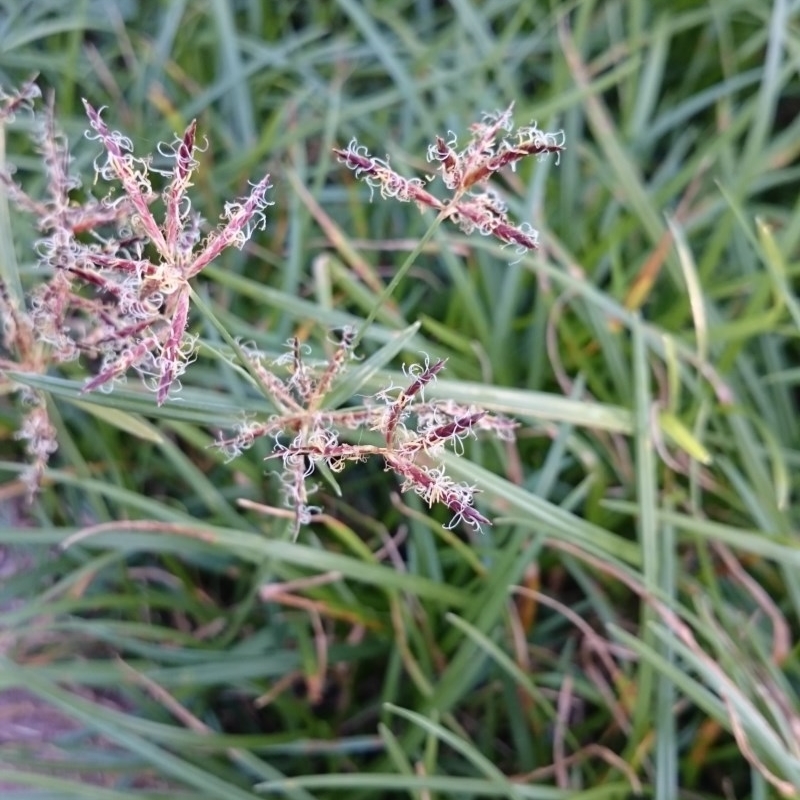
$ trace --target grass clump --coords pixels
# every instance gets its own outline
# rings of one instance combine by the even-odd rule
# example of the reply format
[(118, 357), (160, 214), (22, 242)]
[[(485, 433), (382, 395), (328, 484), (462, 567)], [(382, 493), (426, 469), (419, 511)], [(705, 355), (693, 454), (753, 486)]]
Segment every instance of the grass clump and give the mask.
[[(8, 21), (4, 85), (22, 87), (5, 99), (2, 232), (2, 554), (9, 564), (3, 586), (0, 784), (9, 796), (64, 797), (532, 797), (790, 797), (798, 794), (797, 589), (795, 294), (797, 125), (793, 82), (796, 22), (788, 2), (753, 9), (749, 3), (395, 4), (345, 1), (302, 12), (277, 2), (268, 18), (260, 4), (130, 4), (109, 17), (45, 2)], [(49, 93), (37, 121), (26, 110), (37, 92), (25, 79), (35, 64)]]

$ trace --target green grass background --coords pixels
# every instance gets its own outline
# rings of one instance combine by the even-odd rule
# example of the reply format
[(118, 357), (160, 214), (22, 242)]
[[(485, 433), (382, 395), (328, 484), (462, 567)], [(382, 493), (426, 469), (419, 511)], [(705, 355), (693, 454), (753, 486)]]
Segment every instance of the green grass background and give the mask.
[[(206, 146), (193, 198), (208, 220), (268, 170), (274, 182), (267, 231), (205, 272), (196, 288), (208, 313), (193, 309), (192, 326), (202, 337), (200, 357), (185, 376), (181, 400), (159, 408), (134, 382), (110, 395), (80, 396), (81, 377), (68, 371), (29, 381), (47, 390), (61, 445), (36, 505), (24, 510), (18, 483), (21, 453), (12, 437), (21, 411), (5, 398), (0, 405), (0, 450), (4, 480), (0, 544), (27, 561), (1, 583), (0, 688), (21, 687), (74, 722), (47, 754), (12, 739), (0, 747), (0, 779), (22, 787), (3, 796), (45, 798), (458, 798), (767, 798), (800, 791), (798, 464), (797, 383), (800, 102), (800, 10), (793, 0), (620, 0), (575, 2), (436, 0), (73, 2), (0, 3), (0, 77), (7, 88), (38, 72), (88, 181), (96, 146), (84, 141), (80, 97), (108, 107), (103, 117), (147, 154), (196, 116)], [(292, 334), (323, 354), (328, 329), (365, 320), (385, 285), (434, 222), (414, 208), (374, 198), (330, 154), (354, 137), (408, 176), (430, 171), (423, 154), (432, 137), (454, 131), (465, 141), (469, 123), (514, 101), (517, 121), (565, 131), (567, 150), (559, 162), (526, 163), (500, 182), (513, 216), (540, 229), (541, 251), (519, 258), (488, 240), (439, 227), (362, 338), (364, 393), (401, 381), (400, 366), (428, 355), (450, 361), (428, 396), (480, 404), (521, 422), (515, 446), (482, 439), (447, 461), (452, 475), (480, 486), (479, 507), (495, 524), (479, 536), (441, 529), (448, 516), (412, 503), (378, 464), (353, 467), (340, 477), (341, 496), (324, 486), (325, 520), (290, 542), (288, 525), (238, 502), (278, 503), (265, 445), (228, 464), (210, 445), (216, 428), (264, 408), (229, 362), (209, 312), (231, 333), (277, 355)], [(5, 281), (35, 284), (30, 225), (1, 204), (0, 268)], [(6, 157), (31, 186), (40, 170), (24, 139), (24, 121), (6, 133)], [(300, 602), (260, 595), (265, 585), (296, 581), (284, 589)], [(67, 548), (71, 535), (101, 525)]]

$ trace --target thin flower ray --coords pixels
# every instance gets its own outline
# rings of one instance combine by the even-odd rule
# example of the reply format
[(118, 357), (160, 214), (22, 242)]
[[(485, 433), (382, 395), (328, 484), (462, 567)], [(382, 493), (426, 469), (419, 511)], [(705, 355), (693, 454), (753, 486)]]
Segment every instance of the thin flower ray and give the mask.
[(169, 261), (170, 253), (165, 238), (150, 209), (150, 202), (154, 194), (147, 175), (146, 164), (136, 160), (131, 154), (132, 146), (130, 140), (118, 133), (110, 131), (103, 121), (99, 111), (94, 109), (88, 100), (82, 99), (91, 126), (106, 151), (108, 162), (105, 168), (100, 167), (98, 171), (104, 178), (116, 177), (122, 185), (126, 196), (133, 205), (139, 218), (139, 223), (149, 239), (164, 259)]
[(157, 403), (160, 407), (166, 400), (171, 386), (183, 371), (186, 365), (186, 358), (182, 352), (185, 331), (188, 323), (190, 300), (188, 286), (185, 286), (178, 296), (166, 340), (159, 359), (161, 367), (161, 373), (158, 384), (157, 393)]
[(194, 171), (198, 165), (194, 157), (197, 123), (194, 119), (187, 128), (174, 153), (175, 166), (173, 170), (172, 178), (164, 192), (165, 204), (165, 235), (167, 251), (174, 255), (178, 252), (180, 235), (183, 230), (185, 220), (192, 206), (187, 201), (185, 209), (181, 209), (187, 191), (192, 185), (191, 179)]
[(253, 188), (249, 196), (242, 202), (231, 203), (226, 206), (226, 223), (219, 229), (208, 236), (201, 251), (194, 257), (186, 272), (187, 279), (194, 277), (213, 261), (226, 249), (231, 246), (241, 249), (256, 230), (263, 230), (266, 224), (265, 209), (273, 202), (266, 200), (266, 193), (271, 188), (270, 175), (265, 175)]

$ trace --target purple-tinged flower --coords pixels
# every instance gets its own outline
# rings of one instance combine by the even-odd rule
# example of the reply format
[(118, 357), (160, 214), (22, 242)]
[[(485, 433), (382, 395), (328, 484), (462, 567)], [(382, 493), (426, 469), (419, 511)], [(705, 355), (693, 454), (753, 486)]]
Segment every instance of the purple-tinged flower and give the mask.
[(494, 191), (485, 188), (476, 192), (473, 187), (482, 186), (497, 172), (509, 165), (513, 170), (521, 159), (531, 156), (542, 158), (552, 154), (558, 158), (564, 149), (564, 134), (541, 131), (535, 123), (518, 129), (514, 138), (508, 138), (513, 129), (512, 104), (504, 111), (485, 116), (482, 121), (471, 126), (471, 139), (463, 149), (458, 150), (458, 137), (450, 131), (447, 139), (439, 135), (428, 149), (427, 160), (438, 163), (438, 170), (446, 187), (453, 195), (443, 201), (426, 190), (420, 178), (406, 178), (391, 168), (388, 161), (371, 156), (366, 148), (353, 139), (346, 149), (333, 149), (337, 157), (373, 190), (377, 188), (382, 197), (414, 202), (422, 211), (426, 208), (445, 214), (467, 234), (476, 231), (515, 246), (520, 253), (538, 248), (537, 233), (527, 223), (517, 226), (508, 221), (506, 208)]
[[(268, 175), (256, 184), (246, 198), (225, 204), (222, 223), (201, 241), (199, 216), (194, 213), (188, 192), (197, 166), (197, 124), (193, 120), (173, 145), (159, 147), (159, 153), (172, 161), (167, 170), (154, 170), (150, 158), (135, 158), (131, 140), (106, 126), (100, 112), (84, 101), (91, 126), (104, 149), (105, 159), (96, 161), (97, 174), (105, 180), (117, 181), (122, 185), (124, 203), (130, 208), (132, 223), (141, 243), (151, 243), (158, 254), (158, 260), (143, 258), (143, 247), (137, 246), (135, 259), (123, 252), (88, 253), (80, 268), (70, 266), (72, 273), (90, 283), (104, 282), (103, 291), (118, 298), (119, 325), (116, 336), (104, 336), (101, 349), (106, 361), (100, 373), (86, 385), (85, 392), (98, 388), (108, 381), (120, 378), (131, 368), (145, 375), (154, 374), (158, 405), (162, 404), (191, 359), (194, 340), (187, 335), (190, 301), (189, 282), (230, 247), (242, 248), (255, 231), (265, 227), (266, 194), (270, 186)], [(168, 179), (161, 196), (164, 204), (164, 222), (158, 222), (150, 207), (158, 195), (149, 178), (153, 171)], [(122, 334), (132, 330), (127, 323), (131, 317), (148, 323), (138, 328), (134, 340), (127, 339)], [(94, 280), (86, 274), (93, 271), (97, 275)]]

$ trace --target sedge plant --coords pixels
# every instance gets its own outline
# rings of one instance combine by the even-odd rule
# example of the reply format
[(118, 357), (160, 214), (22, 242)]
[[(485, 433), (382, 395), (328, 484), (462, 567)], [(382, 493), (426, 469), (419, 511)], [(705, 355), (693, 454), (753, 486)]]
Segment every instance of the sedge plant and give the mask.
[[(260, 176), (244, 198), (226, 203), (220, 222), (210, 230), (193, 206), (190, 192), (202, 149), (195, 120), (169, 144), (161, 144), (156, 155), (136, 156), (131, 139), (106, 125), (102, 112), (83, 100), (89, 124), (88, 138), (100, 145), (91, 193), (72, 171), (69, 144), (57, 127), (52, 100), (36, 118), (35, 143), (46, 170), (47, 197), (34, 199), (8, 173), (1, 176), (14, 205), (36, 218), (38, 283), (23, 297), (16, 297), (4, 286), (0, 301), (3, 318), (3, 390), (20, 394), (26, 412), (16, 436), (25, 443), (30, 465), (23, 477), (33, 495), (58, 444), (44, 394), (15, 380), (9, 373), (41, 374), (72, 361), (91, 369), (82, 391), (109, 391), (136, 373), (160, 406), (180, 390), (180, 379), (196, 355), (197, 337), (189, 329), (192, 282), (229, 248), (242, 248), (267, 222), (269, 175)], [(307, 365), (300, 340), (292, 339), (285, 357), (270, 361), (254, 348), (239, 347), (247, 369), (275, 412), (266, 420), (245, 419), (232, 435), (220, 434), (218, 444), (232, 458), (263, 437), (273, 440), (271, 457), (283, 461), (283, 499), (293, 511), (295, 533), (322, 509), (312, 503), (312, 476), (321, 464), (335, 474), (348, 463), (376, 457), (399, 479), (401, 491), (413, 491), (429, 505), (442, 504), (452, 513), (449, 527), (464, 523), (479, 531), (490, 520), (475, 507), (476, 487), (450, 478), (438, 456), (447, 445), (460, 453), (465, 439), (481, 431), (503, 438), (513, 437), (514, 421), (452, 400), (425, 401), (425, 389), (445, 367), (443, 359), (405, 366), (406, 385), (387, 385), (366, 401), (333, 410), (326, 408), (326, 396), (354, 359), (355, 329), (346, 328), (327, 363)], [(472, 125), (469, 143), (459, 150), (455, 134), (435, 139), (428, 152), (451, 196), (441, 199), (428, 191), (422, 178), (405, 178), (355, 142), (335, 151), (338, 158), (384, 197), (413, 202), (452, 220), (465, 231), (491, 236), (521, 252), (538, 248), (536, 232), (528, 224), (514, 225), (499, 194), (487, 185), (494, 174), (530, 156), (559, 155), (564, 146), (561, 135), (541, 131), (535, 124), (514, 129), (511, 106)], [(2, 114), (5, 121), (22, 110), (32, 112), (39, 90), (32, 82), (5, 96)], [(377, 435), (381, 443), (350, 443), (341, 434), (360, 431)]]

